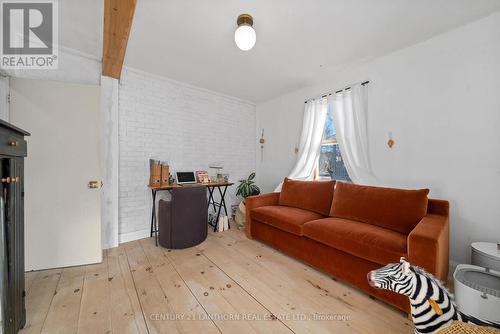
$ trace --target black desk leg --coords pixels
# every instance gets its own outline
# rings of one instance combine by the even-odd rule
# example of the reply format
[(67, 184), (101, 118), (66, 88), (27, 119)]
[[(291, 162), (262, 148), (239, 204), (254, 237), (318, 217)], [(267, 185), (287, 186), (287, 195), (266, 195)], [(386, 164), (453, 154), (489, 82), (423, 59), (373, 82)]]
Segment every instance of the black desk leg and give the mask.
[(154, 189), (152, 189), (152, 209), (151, 222), (151, 226), (150, 237), (154, 236), (153, 235), (154, 229), (155, 209), (155, 201), (156, 193)]
[(158, 232), (156, 214), (156, 190), (152, 189), (152, 209), (151, 226), (151, 230), (150, 237), (154, 236), (153, 235), (154, 232), (155, 234), (155, 245), (158, 246)]
[(208, 203), (213, 205), (214, 211), (216, 211), (217, 210), (213, 195), (213, 191), (214, 189), (209, 186), (207, 188), (209, 192), (209, 199)]
[(219, 213), (223, 206), (225, 212), (226, 218), (227, 216), (228, 218), (228, 226), (230, 230), (230, 228), (229, 217), (228, 217), (227, 210), (225, 202), (225, 195), (227, 190), (227, 186), (224, 186), (224, 191), (221, 191), (220, 185), (219, 187), (218, 185), (218, 189), (221, 196), (221, 200), (219, 209)]
[[(221, 209), (221, 206), (219, 202), (217, 213), (217, 216), (214, 228), (214, 232), (217, 232), (218, 227), (219, 223), (219, 219), (222, 207)], [(216, 206), (214, 201), (214, 203), (214, 209)], [(213, 192), (215, 189), (215, 188), (211, 191)], [(219, 190), (220, 192), (220, 189)]]

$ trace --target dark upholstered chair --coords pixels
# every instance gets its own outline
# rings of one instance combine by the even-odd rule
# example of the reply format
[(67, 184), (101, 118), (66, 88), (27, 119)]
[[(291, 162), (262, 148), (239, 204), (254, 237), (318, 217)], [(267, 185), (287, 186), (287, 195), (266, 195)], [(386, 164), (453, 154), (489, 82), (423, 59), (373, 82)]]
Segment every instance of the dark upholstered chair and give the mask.
[(207, 236), (207, 228), (208, 204), (206, 190), (205, 186), (188, 186), (175, 188), (171, 191), (171, 201), (159, 200), (158, 218), (159, 224), (159, 244), (163, 247), (171, 249), (180, 249), (194, 246), (204, 241)]

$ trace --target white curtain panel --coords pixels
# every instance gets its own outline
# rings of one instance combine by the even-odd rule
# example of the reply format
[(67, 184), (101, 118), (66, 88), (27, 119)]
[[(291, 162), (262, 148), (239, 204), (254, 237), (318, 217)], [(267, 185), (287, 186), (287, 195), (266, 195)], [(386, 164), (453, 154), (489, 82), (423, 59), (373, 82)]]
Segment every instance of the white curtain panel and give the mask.
[(349, 89), (332, 95), (329, 99), (333, 106), (333, 113), (336, 131), (336, 136), (347, 172), (354, 183), (368, 184), (372, 184), (376, 183), (376, 179), (372, 171), (369, 155), (369, 151), (367, 127), (367, 87), (360, 84), (355, 84)]
[[(295, 165), (289, 174), (288, 177), (292, 179), (309, 180), (313, 178), (313, 169), (317, 166), (320, 150), (321, 141), (324, 129), (328, 107), (328, 101), (325, 97), (320, 99), (308, 101), (305, 105), (302, 130), (299, 145), (298, 157)], [(280, 191), (282, 184), (281, 182), (274, 191)]]

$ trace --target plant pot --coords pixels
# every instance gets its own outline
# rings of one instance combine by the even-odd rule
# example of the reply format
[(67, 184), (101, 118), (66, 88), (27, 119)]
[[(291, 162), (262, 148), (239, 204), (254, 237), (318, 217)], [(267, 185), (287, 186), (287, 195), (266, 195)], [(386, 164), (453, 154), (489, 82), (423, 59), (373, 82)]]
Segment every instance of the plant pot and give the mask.
[(238, 206), (238, 207), (235, 214), (235, 221), (239, 229), (243, 229), (245, 227), (246, 209), (244, 202), (242, 201)]

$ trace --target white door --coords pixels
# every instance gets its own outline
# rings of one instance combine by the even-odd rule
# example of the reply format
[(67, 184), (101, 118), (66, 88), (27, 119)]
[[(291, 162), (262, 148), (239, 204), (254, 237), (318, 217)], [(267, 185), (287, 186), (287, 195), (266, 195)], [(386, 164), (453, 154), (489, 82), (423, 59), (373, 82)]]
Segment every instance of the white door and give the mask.
[(32, 133), (27, 139), (28, 145), (28, 155), (25, 165), (25, 240), (26, 270), (35, 270), (100, 262), (102, 258), (100, 222), (100, 189), (90, 189), (88, 185), (90, 181), (100, 181), (100, 91), (99, 86), (84, 85), (50, 81), (12, 78), (10, 82), (11, 99), (10, 112), (10, 122)]

